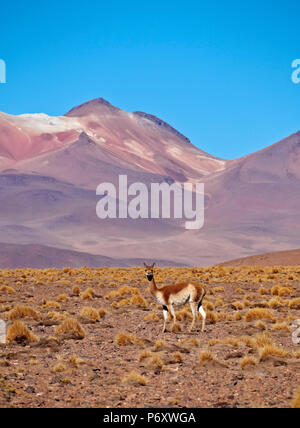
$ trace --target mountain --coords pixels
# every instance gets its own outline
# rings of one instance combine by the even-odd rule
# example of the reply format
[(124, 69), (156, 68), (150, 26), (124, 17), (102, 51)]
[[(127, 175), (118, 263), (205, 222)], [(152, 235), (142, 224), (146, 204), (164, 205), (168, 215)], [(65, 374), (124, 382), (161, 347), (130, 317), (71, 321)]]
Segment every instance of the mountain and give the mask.
[(222, 263), (222, 266), (300, 266), (300, 249), (295, 249), (297, 250), (281, 251), (272, 253), (260, 254), (253, 256), (234, 260), (226, 262), (227, 263)]
[[(137, 173), (148, 173), (162, 175), (181, 182), (199, 177), (224, 168), (225, 162), (210, 155), (192, 145), (186, 137), (161, 120), (150, 115), (139, 113), (129, 113), (114, 106), (100, 98), (80, 105), (69, 111), (65, 116), (51, 117), (44, 114), (26, 114), (18, 116), (11, 116), (0, 112), (0, 166), (1, 170), (14, 169), (21, 172), (48, 174), (54, 177), (58, 174), (63, 180), (74, 182), (74, 177), (80, 175), (80, 184), (93, 189), (104, 179), (99, 171), (108, 164), (110, 172), (117, 168), (119, 173), (122, 168), (126, 171), (131, 170)], [(53, 165), (61, 155), (72, 159), (69, 167), (73, 172), (73, 177), (56, 170)], [(92, 179), (90, 168), (97, 171), (97, 176)], [(89, 148), (83, 147), (88, 141), (90, 144)]]
[[(134, 259), (116, 259), (100, 255), (94, 255), (73, 251), (54, 248), (36, 244), (27, 245), (9, 244), (1, 244), (0, 249), (0, 264), (1, 268), (15, 269), (18, 268), (30, 268), (34, 269), (59, 268), (68, 267), (79, 268), (83, 266), (96, 267), (102, 266), (111, 267), (123, 267), (138, 266), (143, 264), (143, 260), (138, 258)], [(158, 263), (162, 266), (174, 266), (174, 262), (163, 260), (159, 260)]]
[[(0, 112), (0, 242), (14, 246), (29, 245), (41, 245), (41, 254), (45, 254), (44, 248), (68, 251), (80, 253), (75, 262), (86, 264), (86, 257), (107, 257), (119, 263), (126, 259), (129, 264), (141, 259), (166, 261), (170, 264), (209, 265), (251, 255), (300, 247), (299, 197), (300, 183), (300, 132), (258, 152), (230, 161), (219, 159), (195, 147), (190, 140), (163, 120), (151, 114), (138, 111), (130, 113), (116, 107), (99, 97), (75, 107), (63, 116), (51, 117), (44, 114), (26, 114), (14, 117)], [(182, 219), (112, 219), (100, 220), (96, 215), (96, 189), (99, 183), (109, 182), (117, 185), (119, 175), (127, 175), (129, 183), (143, 183), (149, 188), (151, 183), (200, 182), (205, 183), (205, 224), (201, 230), (186, 230)], [(15, 246), (9, 253), (14, 265)], [(50, 256), (48, 263), (60, 259)], [(37, 253), (32, 253), (33, 263)]]

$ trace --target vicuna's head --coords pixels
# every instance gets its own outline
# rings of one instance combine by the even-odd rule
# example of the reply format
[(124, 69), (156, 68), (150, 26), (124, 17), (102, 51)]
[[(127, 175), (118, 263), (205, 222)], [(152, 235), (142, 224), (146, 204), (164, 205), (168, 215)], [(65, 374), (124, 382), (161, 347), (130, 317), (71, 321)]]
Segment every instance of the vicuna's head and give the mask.
[(150, 266), (149, 266), (145, 263), (144, 262), (146, 277), (148, 281), (152, 281), (152, 280), (154, 276), (154, 269), (155, 263), (154, 263)]

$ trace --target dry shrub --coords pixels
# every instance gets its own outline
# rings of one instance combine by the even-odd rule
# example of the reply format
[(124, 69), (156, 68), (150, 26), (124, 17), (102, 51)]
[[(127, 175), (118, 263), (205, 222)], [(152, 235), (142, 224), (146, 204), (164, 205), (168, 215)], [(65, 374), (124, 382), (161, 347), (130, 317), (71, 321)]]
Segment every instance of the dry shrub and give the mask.
[(86, 299), (92, 300), (94, 298), (95, 294), (94, 290), (91, 288), (86, 289), (84, 292), (82, 292), (80, 296), (82, 300), (88, 300)]
[(277, 345), (271, 344), (273, 345), (266, 345), (261, 348), (258, 349), (259, 356), (261, 361), (264, 361), (270, 357), (275, 356), (284, 358), (285, 357), (288, 355), (288, 351), (287, 351), (280, 347), (275, 346)]
[(108, 311), (102, 308), (98, 309), (98, 314), (100, 318), (104, 318), (108, 313)]
[(178, 319), (179, 321), (188, 320), (186, 319), (191, 320), (193, 318), (191, 313), (186, 309), (183, 309), (183, 310), (176, 312), (176, 319)]
[(96, 322), (100, 320), (100, 317), (98, 311), (95, 309), (90, 307), (87, 307), (83, 308), (80, 314), (81, 316), (82, 317), (93, 322)]
[(262, 348), (266, 346), (273, 346), (274, 344), (274, 342), (272, 338), (269, 333), (265, 332), (255, 335), (253, 338), (250, 338), (250, 346), (256, 349)]
[(37, 342), (38, 338), (32, 333), (22, 321), (15, 321), (13, 324), (8, 327), (6, 338), (6, 343), (10, 343), (14, 341), (14, 340), (21, 343), (22, 342)]
[(266, 319), (271, 321), (274, 322), (275, 320), (274, 316), (273, 315), (268, 309), (262, 308), (255, 308), (248, 311), (245, 316), (245, 321), (248, 322), (254, 320), (262, 319)]
[(299, 359), (300, 359), (300, 350), (293, 352), (293, 354), (292, 354), (294, 358)]
[(244, 304), (241, 302), (235, 301), (231, 303), (233, 304), (232, 305), (233, 309), (238, 310), (240, 310), (244, 309)]
[(155, 314), (148, 314), (150, 315), (146, 315), (144, 318), (145, 321), (150, 322), (158, 322), (160, 320), (158, 316)]
[(206, 321), (212, 324), (213, 324), (217, 323), (218, 319), (218, 315), (215, 312), (211, 311), (208, 310), (206, 313)]
[(123, 383), (128, 382), (132, 383), (136, 385), (142, 385), (142, 386), (146, 385), (147, 381), (146, 377), (139, 374), (135, 372), (131, 372), (130, 374), (122, 378), (121, 381)]
[(0, 287), (0, 292), (3, 291), (9, 294), (10, 293), (14, 293), (16, 292), (14, 288), (4, 285)]
[(254, 367), (257, 363), (257, 361), (254, 357), (248, 356), (246, 356), (242, 358), (240, 362), (240, 367), (243, 368), (250, 366)]
[(242, 319), (242, 314), (241, 316), (240, 312), (236, 312), (233, 316), (233, 319), (236, 321), (238, 321)]
[(62, 363), (59, 363), (57, 364), (53, 367), (53, 370), (56, 372), (62, 372), (66, 370), (66, 366)]
[(238, 347), (239, 343), (239, 339), (237, 338), (227, 338), (225, 339), (213, 339), (208, 342), (209, 346), (213, 346), (221, 344), (228, 345), (230, 345), (234, 347)]
[(153, 347), (153, 351), (157, 351), (161, 350), (167, 346), (165, 342), (161, 340), (157, 340), (159, 341), (156, 341)]
[(171, 331), (175, 333), (183, 331), (182, 330), (182, 328), (180, 324), (176, 323), (172, 325)]
[(288, 304), (290, 309), (300, 309), (300, 297), (298, 298), (297, 298), (290, 300)]
[(84, 363), (85, 362), (84, 359), (77, 357), (74, 355), (73, 355), (68, 359), (70, 360), (68, 360), (71, 365), (75, 367), (78, 367), (79, 365)]
[(289, 287), (282, 287), (278, 290), (278, 294), (279, 296), (283, 296), (287, 295), (288, 296), (292, 294), (293, 293), (293, 289)]
[(139, 362), (141, 362), (145, 359), (152, 357), (153, 355), (152, 353), (146, 350), (144, 351), (142, 351), (139, 356)]
[(214, 293), (219, 292), (224, 292), (224, 287), (214, 287), (213, 290)]
[(133, 295), (140, 295), (138, 288), (132, 287), (126, 285), (115, 291), (110, 292), (105, 298), (108, 299), (119, 297), (120, 297), (126, 294)]
[(126, 306), (130, 306), (131, 305), (131, 301), (127, 298), (123, 298), (125, 299), (121, 299), (117, 304), (118, 307)]
[(183, 355), (179, 352), (173, 352), (167, 359), (166, 364), (173, 364), (182, 363), (183, 361)]
[(274, 295), (278, 295), (279, 291), (279, 290), (281, 287), (279, 285), (275, 285), (271, 290), (271, 294)]
[(75, 285), (72, 290), (72, 294), (78, 296), (80, 295), (81, 291), (79, 286)]
[(69, 299), (69, 297), (64, 294), (62, 294), (58, 296), (56, 300), (58, 302), (68, 301)]
[(147, 363), (147, 367), (155, 369), (157, 369), (161, 370), (163, 368), (164, 364), (162, 359), (160, 355), (161, 354), (156, 354), (151, 357), (151, 358)]
[(265, 324), (260, 320), (256, 322), (255, 327), (256, 327), (262, 330), (266, 330), (267, 328)]
[(213, 311), (215, 308), (214, 304), (211, 302), (207, 301), (206, 300), (203, 304), (204, 309), (207, 310)]
[(136, 337), (132, 335), (127, 334), (122, 332), (120, 332), (115, 338), (116, 345), (123, 346), (134, 344), (138, 344), (139, 346), (144, 347), (144, 343), (141, 339)]
[(58, 303), (54, 301), (46, 301), (43, 305), (42, 307), (45, 308), (50, 308), (61, 309), (61, 305)]
[(300, 407), (300, 388), (295, 392), (292, 402), (292, 408), (296, 408), (299, 409)]
[(194, 338), (190, 339), (180, 340), (178, 343), (178, 345), (182, 345), (184, 344), (196, 347), (199, 347), (200, 345), (200, 341), (198, 339)]
[(274, 297), (269, 301), (269, 304), (268, 302), (270, 308), (275, 309), (281, 307), (285, 306), (284, 305), (284, 303), (283, 299), (282, 299), (278, 296)]
[(55, 311), (50, 311), (49, 313), (48, 311), (47, 317), (51, 318), (52, 321), (62, 320), (68, 317), (70, 315), (66, 312), (64, 313), (60, 313)]
[(214, 361), (215, 359), (212, 353), (208, 351), (205, 351), (201, 352), (201, 353), (199, 357), (198, 363), (201, 365), (205, 362), (210, 361)]
[(134, 295), (131, 299), (130, 303), (133, 304), (134, 304), (143, 308), (147, 308), (147, 303), (145, 299), (140, 295), (136, 295), (138, 294)]
[(85, 336), (85, 332), (84, 330), (78, 321), (72, 318), (66, 318), (55, 330), (55, 335), (68, 335), (70, 334), (73, 338), (78, 339), (83, 339)]
[(283, 330), (290, 331), (290, 327), (284, 322), (282, 323), (277, 323), (272, 326), (272, 330)]
[(39, 321), (40, 317), (37, 311), (30, 307), (25, 305), (17, 305), (16, 307), (9, 312), (8, 311), (7, 318), (11, 321), (12, 321), (23, 318), (28, 317), (35, 319), (33, 320)]

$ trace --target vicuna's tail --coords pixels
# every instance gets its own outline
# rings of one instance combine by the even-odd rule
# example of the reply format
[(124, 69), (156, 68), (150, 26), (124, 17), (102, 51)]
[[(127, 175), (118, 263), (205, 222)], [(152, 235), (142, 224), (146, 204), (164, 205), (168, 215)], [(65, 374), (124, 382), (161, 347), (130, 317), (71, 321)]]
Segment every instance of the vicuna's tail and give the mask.
[(199, 309), (202, 305), (202, 302), (206, 294), (206, 290), (203, 286), (203, 289), (202, 294), (200, 300), (198, 304), (198, 311)]

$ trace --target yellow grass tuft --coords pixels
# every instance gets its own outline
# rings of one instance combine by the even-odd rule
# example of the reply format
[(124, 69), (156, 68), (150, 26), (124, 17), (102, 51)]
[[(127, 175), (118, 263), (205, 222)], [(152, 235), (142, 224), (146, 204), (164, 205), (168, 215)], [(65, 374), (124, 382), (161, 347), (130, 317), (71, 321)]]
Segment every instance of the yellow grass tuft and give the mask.
[(153, 355), (149, 361), (147, 363), (147, 367), (152, 367), (152, 368), (161, 370), (163, 368), (164, 364), (162, 359), (160, 355), (158, 354), (154, 355)]
[(73, 338), (79, 339), (83, 339), (85, 336), (85, 332), (84, 330), (78, 321), (72, 318), (67, 318), (55, 329), (55, 333), (56, 337), (58, 335), (71, 334)]
[(176, 317), (178, 321), (189, 320), (191, 320), (193, 318), (191, 312), (190, 313), (187, 309), (183, 309), (183, 310), (176, 312)]
[(168, 361), (167, 359), (168, 364), (172, 364), (181, 363), (183, 362), (183, 355), (179, 352), (175, 352), (173, 353), (169, 356)]
[(56, 372), (62, 372), (66, 370), (66, 366), (62, 363), (59, 363), (57, 364), (53, 367), (53, 370)]
[(10, 293), (14, 293), (16, 292), (14, 288), (4, 285), (0, 287), (0, 292), (2, 291), (8, 293), (8, 294)]
[(292, 402), (292, 408), (296, 408), (299, 409), (300, 407), (300, 388), (295, 392)]
[(147, 308), (147, 303), (146, 301), (141, 295), (135, 294), (131, 299), (130, 303), (141, 307), (143, 308)]
[(144, 318), (145, 321), (150, 322), (158, 322), (160, 320), (158, 316), (155, 314), (148, 314), (150, 315), (146, 315)]
[(273, 325), (272, 330), (283, 330), (290, 331), (290, 327), (284, 322), (280, 323), (277, 323)]
[(102, 308), (100, 308), (99, 310), (98, 308), (98, 313), (100, 318), (104, 318), (108, 313), (108, 311)]
[(240, 312), (235, 312), (237, 313), (234, 313), (233, 317), (234, 321), (238, 321), (242, 319), (242, 314), (241, 316)]
[(46, 301), (43, 305), (42, 307), (45, 308), (50, 308), (61, 309), (61, 305), (57, 302), (53, 301)]
[(290, 309), (300, 309), (300, 297), (298, 298), (296, 298), (289, 301), (288, 305)]
[(138, 385), (142, 385), (142, 386), (146, 385), (147, 381), (146, 377), (139, 374), (135, 372), (131, 372), (130, 374), (122, 378), (121, 381), (122, 383), (129, 382)]
[(137, 344), (142, 347), (144, 347), (144, 343), (140, 338), (121, 332), (115, 337), (115, 343), (120, 346), (124, 346), (128, 345)]
[(84, 318), (93, 322), (96, 322), (100, 320), (100, 317), (98, 311), (95, 309), (90, 307), (87, 307), (83, 308), (80, 314), (82, 318)]
[(39, 321), (40, 317), (37, 311), (32, 308), (28, 306), (22, 305), (17, 305), (16, 307), (9, 312), (8, 311), (7, 318), (11, 321), (12, 321), (23, 318), (28, 317), (35, 319), (33, 320)]
[(139, 356), (139, 362), (141, 362), (145, 359), (152, 357), (153, 355), (152, 353), (146, 350), (144, 351), (142, 351)]
[(86, 289), (84, 292), (82, 292), (80, 296), (82, 300), (88, 300), (86, 299), (92, 300), (94, 298), (95, 294), (94, 290), (91, 288)]
[(273, 297), (268, 303), (268, 306), (273, 309), (277, 309), (277, 308), (285, 306), (284, 305), (284, 303), (283, 298), (282, 300), (279, 296), (275, 296), (277, 297)]
[(74, 355), (73, 355), (68, 359), (70, 360), (68, 360), (71, 365), (75, 367), (78, 367), (79, 365), (84, 363), (85, 362), (84, 359), (77, 357)]
[(58, 302), (68, 301), (69, 299), (69, 297), (67, 295), (63, 294), (62, 294), (58, 296), (56, 300)]
[(240, 367), (243, 368), (250, 366), (254, 367), (257, 363), (257, 361), (254, 357), (248, 356), (246, 356), (242, 358), (240, 362)]
[(204, 362), (210, 361), (214, 361), (215, 359), (212, 353), (208, 351), (204, 351), (200, 354), (198, 362), (201, 366)]
[(211, 323), (213, 324), (217, 323), (218, 319), (218, 315), (215, 312), (211, 311), (208, 310), (206, 313), (206, 320)]
[(49, 312), (48, 312), (47, 316), (53, 321), (61, 320), (65, 319), (70, 315), (66, 312), (64, 313), (60, 313), (55, 311), (51, 311)]
[(77, 285), (75, 285), (72, 290), (72, 294), (76, 296), (79, 296), (81, 292), (80, 287)]
[(266, 330), (267, 328), (265, 324), (260, 320), (256, 322), (255, 327), (256, 327), (262, 330)]
[(288, 351), (287, 351), (282, 348), (280, 348), (275, 345), (266, 345), (263, 347), (258, 349), (260, 360), (263, 361), (267, 359), (271, 356), (276, 356), (284, 358), (285, 357), (288, 355)]
[(245, 316), (245, 321), (248, 322), (254, 320), (262, 319), (266, 319), (271, 321), (274, 322), (275, 320), (274, 316), (273, 315), (268, 309), (262, 308), (255, 308), (248, 311)]
[(157, 340), (159, 341), (156, 341), (153, 347), (153, 351), (157, 351), (161, 350), (166, 347), (166, 342), (162, 340)]
[(32, 333), (22, 321), (15, 321), (13, 324), (8, 327), (6, 338), (6, 343), (10, 343), (14, 341), (21, 342), (25, 341), (32, 342), (37, 342), (38, 338)]
[(182, 328), (180, 324), (176, 323), (172, 325), (171, 331), (175, 333), (183, 331), (182, 330)]

